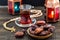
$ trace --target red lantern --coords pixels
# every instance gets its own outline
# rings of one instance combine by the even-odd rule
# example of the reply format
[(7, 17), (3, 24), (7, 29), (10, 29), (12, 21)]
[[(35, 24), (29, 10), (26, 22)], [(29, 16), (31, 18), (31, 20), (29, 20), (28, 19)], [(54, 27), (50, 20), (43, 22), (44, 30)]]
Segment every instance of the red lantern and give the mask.
[(46, 14), (47, 12), (46, 17), (46, 21), (49, 22), (54, 22), (58, 21), (59, 17), (59, 8), (47, 8), (47, 10)]
[(47, 0), (45, 4), (46, 8), (46, 21), (49, 22), (54, 22), (58, 21), (59, 17), (59, 0)]

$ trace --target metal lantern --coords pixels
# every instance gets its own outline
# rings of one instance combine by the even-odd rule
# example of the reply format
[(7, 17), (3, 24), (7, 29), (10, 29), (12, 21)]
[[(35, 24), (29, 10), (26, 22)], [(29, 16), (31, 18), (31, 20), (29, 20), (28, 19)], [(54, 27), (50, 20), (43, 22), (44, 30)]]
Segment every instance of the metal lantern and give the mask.
[(59, 17), (59, 0), (47, 0), (45, 5), (46, 7), (46, 21), (49, 22), (54, 22), (58, 21)]
[(8, 10), (9, 14), (16, 15), (14, 14), (19, 14), (20, 12), (20, 8), (21, 0), (8, 0)]

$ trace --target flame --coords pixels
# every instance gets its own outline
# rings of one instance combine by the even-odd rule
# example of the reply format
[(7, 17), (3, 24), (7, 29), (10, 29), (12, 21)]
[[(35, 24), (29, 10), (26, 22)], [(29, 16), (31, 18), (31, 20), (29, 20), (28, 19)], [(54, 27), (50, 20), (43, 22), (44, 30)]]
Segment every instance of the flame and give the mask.
[(51, 14), (52, 18), (54, 18), (54, 11), (52, 11)]

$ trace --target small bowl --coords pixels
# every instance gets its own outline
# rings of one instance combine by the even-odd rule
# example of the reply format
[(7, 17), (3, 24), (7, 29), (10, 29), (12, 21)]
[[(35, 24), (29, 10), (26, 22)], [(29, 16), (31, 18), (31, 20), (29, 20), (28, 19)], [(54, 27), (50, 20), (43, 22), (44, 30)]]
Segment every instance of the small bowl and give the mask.
[(30, 27), (30, 26), (35, 24), (36, 23), (36, 19), (32, 18), (31, 17), (32, 23), (30, 24), (20, 24), (20, 20), (21, 18), (20, 17), (15, 20), (15, 24), (20, 27)]
[(27, 31), (28, 35), (29, 35), (34, 38), (40, 39), (44, 39), (48, 38), (54, 34), (52, 33), (51, 33), (45, 36), (38, 36), (34, 35), (29, 32), (30, 28), (28, 28)]

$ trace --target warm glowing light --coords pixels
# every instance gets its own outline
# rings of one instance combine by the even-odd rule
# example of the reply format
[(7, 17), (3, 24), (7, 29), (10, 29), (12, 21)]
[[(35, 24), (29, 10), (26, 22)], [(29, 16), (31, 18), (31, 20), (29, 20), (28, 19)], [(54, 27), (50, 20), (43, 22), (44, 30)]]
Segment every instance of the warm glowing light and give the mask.
[(51, 14), (52, 18), (54, 18), (54, 11), (52, 11)]
[(54, 11), (50, 11), (52, 12), (47, 16), (52, 19), (53, 17), (54, 19)]

